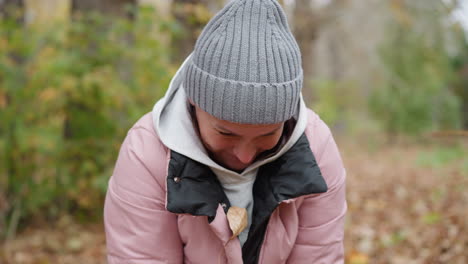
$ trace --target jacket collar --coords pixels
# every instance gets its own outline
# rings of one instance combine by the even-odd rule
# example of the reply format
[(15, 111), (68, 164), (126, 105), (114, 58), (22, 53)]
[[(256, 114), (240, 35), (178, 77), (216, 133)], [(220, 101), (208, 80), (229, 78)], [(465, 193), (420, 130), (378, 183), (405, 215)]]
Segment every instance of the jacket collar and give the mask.
[[(268, 217), (276, 206), (283, 201), (309, 194), (327, 192), (327, 187), (308, 142), (307, 138), (304, 133), (295, 144), (285, 153), (277, 159), (260, 167), (254, 187), (254, 216), (257, 211), (265, 212)], [(219, 181), (210, 168), (174, 151), (171, 151), (167, 180), (167, 208), (170, 212), (182, 214), (203, 215), (207, 216), (212, 220), (216, 215), (216, 211), (219, 204), (223, 205), (226, 213), (230, 205), (229, 201)], [(259, 200), (268, 201), (263, 204)]]

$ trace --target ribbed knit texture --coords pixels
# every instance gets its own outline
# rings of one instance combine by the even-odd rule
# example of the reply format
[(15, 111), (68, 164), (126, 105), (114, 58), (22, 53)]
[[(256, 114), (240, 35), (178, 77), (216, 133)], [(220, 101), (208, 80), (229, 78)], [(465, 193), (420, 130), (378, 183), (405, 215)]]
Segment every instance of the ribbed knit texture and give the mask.
[(185, 72), (184, 85), (188, 97), (199, 107), (210, 114), (220, 119), (237, 123), (254, 124), (270, 124), (283, 122), (291, 118), (297, 111), (303, 79), (300, 50), (290, 30), (283, 10), (276, 0), (233, 0), (217, 14), (208, 23), (197, 40), (194, 51)]

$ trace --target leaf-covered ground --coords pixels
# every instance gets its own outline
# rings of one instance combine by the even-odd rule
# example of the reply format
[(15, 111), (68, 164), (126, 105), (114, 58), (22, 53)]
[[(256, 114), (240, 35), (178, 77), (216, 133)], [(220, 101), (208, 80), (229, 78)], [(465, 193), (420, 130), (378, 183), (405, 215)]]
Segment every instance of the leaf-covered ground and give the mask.
[[(387, 144), (383, 145), (353, 144), (340, 140), (340, 148), (348, 172), (347, 187), (348, 210), (345, 242), (347, 263), (355, 264), (378, 263), (449, 263), (461, 264), (468, 263), (468, 155), (466, 143), (441, 142), (428, 144)], [(72, 221), (70, 217), (64, 217), (59, 221), (46, 227), (40, 226), (31, 227), (19, 234), (16, 239), (2, 245), (0, 256), (0, 263), (12, 264), (31, 263), (37, 264), (58, 263), (62, 264), (73, 263), (105, 263), (105, 240), (101, 224), (81, 225)]]
[(362, 146), (347, 147), (343, 149), (343, 157), (348, 169), (347, 194), (349, 209), (346, 228), (346, 245), (348, 262), (353, 264), (366, 263), (451, 263), (458, 264), (468, 263), (468, 153), (466, 144), (454, 144), (450, 142), (443, 144), (427, 146), (404, 144), (389, 146), (382, 146), (372, 151), (362, 151)]

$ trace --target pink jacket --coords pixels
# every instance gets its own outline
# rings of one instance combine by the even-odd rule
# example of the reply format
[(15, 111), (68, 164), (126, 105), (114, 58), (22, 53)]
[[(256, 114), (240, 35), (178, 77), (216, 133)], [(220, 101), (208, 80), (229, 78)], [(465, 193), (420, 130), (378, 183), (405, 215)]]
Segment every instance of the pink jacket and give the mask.
[(254, 192), (260, 193), (254, 204), (254, 218), (247, 242), (241, 247), (238, 239), (230, 239), (232, 235), (226, 215), (229, 203), (216, 185), (216, 177), (210, 178), (200, 165), (172, 152), (162, 144), (154, 128), (151, 114), (144, 115), (130, 130), (121, 148), (114, 172), (109, 182), (104, 214), (109, 264), (204, 263), (244, 263), (262, 263), (272, 264), (279, 263), (344, 263), (343, 237), (344, 233), (344, 217), (347, 209), (345, 197), (345, 171), (336, 144), (328, 128), (315, 113), (308, 109), (308, 121), (305, 134), (285, 158), (271, 165), (264, 165), (263, 176), (260, 171), (254, 186)]

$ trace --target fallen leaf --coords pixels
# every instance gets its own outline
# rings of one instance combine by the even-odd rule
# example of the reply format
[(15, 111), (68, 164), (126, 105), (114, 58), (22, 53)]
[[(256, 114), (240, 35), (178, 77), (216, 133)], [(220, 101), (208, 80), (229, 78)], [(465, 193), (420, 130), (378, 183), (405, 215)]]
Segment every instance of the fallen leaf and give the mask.
[(237, 236), (246, 228), (248, 220), (247, 213), (247, 212), (245, 208), (241, 208), (236, 206), (231, 206), (227, 212), (227, 216), (230, 228), (232, 230), (233, 234), (231, 238), (232, 239)]
[(348, 259), (350, 264), (365, 264), (369, 263), (369, 257), (365, 254), (358, 252), (355, 251), (350, 254), (349, 259)]
[(83, 249), (84, 244), (82, 240), (78, 238), (74, 237), (68, 240), (66, 244), (68, 250), (74, 252), (78, 252)]

